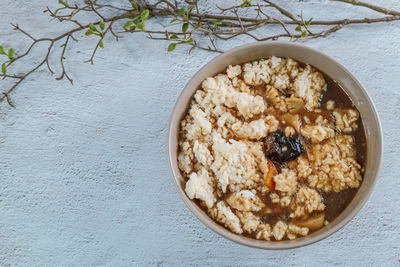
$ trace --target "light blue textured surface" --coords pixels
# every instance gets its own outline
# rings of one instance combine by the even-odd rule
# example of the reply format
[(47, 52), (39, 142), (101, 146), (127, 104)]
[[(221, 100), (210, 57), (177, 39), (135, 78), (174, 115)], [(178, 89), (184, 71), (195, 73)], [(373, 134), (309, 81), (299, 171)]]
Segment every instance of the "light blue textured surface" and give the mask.
[[(377, 107), (383, 126), (385, 146), (384, 159), (380, 179), (369, 201), (356, 218), (336, 234), (318, 243), (302, 248), (284, 251), (264, 251), (245, 247), (224, 239), (206, 228), (193, 216), (180, 199), (169, 176), (165, 152), (166, 129), (170, 112), (180, 91), (195, 72), (215, 55), (200, 51), (188, 55), (185, 50), (166, 53), (167, 43), (150, 41), (142, 35), (127, 36), (116, 44), (110, 37), (105, 40), (106, 49), (98, 53), (93, 66), (81, 62), (89, 58), (95, 40), (86, 37), (67, 52), (67, 69), (74, 80), (74, 87), (66, 81), (57, 81), (43, 69), (19, 86), (12, 97), (17, 109), (0, 105), (0, 266), (93, 266), (200, 265), (253, 266), (284, 265), (319, 266), (337, 265), (350, 266), (400, 266), (400, 166), (399, 161), (400, 145), (400, 91), (399, 84), (400, 62), (400, 22), (385, 24), (351, 26), (326, 39), (314, 40), (306, 43), (327, 53), (346, 65), (365, 85)], [(29, 40), (12, 30), (8, 23), (14, 21), (37, 37), (64, 31), (67, 27), (49, 19), (42, 11), (47, 4), (54, 6), (56, 1), (22, 1), (2, 0), (0, 11), (0, 43), (8, 47), (12, 45), (21, 52)], [(354, 9), (335, 2), (334, 8), (321, 8), (320, 1), (287, 1), (298, 14), (300, 4), (307, 4), (303, 15), (324, 18), (330, 13), (337, 17), (344, 17)], [(247, 39), (238, 39), (221, 45), (226, 49), (251, 41)], [(382, 5), (400, 10), (400, 3), (395, 0), (378, 1)], [(366, 9), (358, 8), (359, 17), (377, 16)], [(51, 60), (52, 65), (57, 65), (58, 59), (56, 55)], [(38, 57), (31, 57), (29, 62), (38, 62)], [(208, 3), (210, 9), (215, 5)]]

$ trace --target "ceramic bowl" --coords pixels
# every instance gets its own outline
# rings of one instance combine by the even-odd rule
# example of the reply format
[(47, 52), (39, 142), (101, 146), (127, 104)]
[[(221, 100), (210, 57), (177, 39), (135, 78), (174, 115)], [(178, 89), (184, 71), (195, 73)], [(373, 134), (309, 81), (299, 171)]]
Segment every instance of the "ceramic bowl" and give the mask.
[[(367, 92), (355, 76), (340, 63), (333, 58), (313, 48), (304, 45), (287, 42), (274, 41), (252, 43), (235, 48), (216, 57), (199, 70), (187, 84), (177, 100), (170, 118), (167, 137), (167, 152), (168, 162), (172, 178), (179, 194), (187, 206), (196, 217), (209, 228), (224, 237), (241, 244), (262, 249), (287, 249), (307, 245), (323, 239), (336, 232), (347, 224), (361, 209), (367, 201), (377, 180), (383, 152), (382, 132), (378, 116), (373, 103)], [(222, 72), (230, 65), (234, 65), (271, 56), (289, 57), (301, 62), (310, 64), (329, 76), (341, 85), (352, 100), (359, 111), (364, 124), (367, 143), (365, 169), (363, 181), (355, 197), (342, 213), (328, 225), (309, 235), (294, 240), (282, 241), (262, 241), (235, 234), (217, 223), (212, 219), (193, 201), (188, 198), (184, 192), (185, 180), (178, 167), (177, 154), (180, 122), (184, 115), (195, 91), (200, 87), (203, 80)]]

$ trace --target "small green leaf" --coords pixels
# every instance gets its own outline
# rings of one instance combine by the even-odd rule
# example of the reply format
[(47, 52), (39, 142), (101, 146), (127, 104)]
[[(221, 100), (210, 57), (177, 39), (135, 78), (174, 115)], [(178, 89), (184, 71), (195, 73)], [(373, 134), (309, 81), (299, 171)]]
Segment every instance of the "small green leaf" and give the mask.
[(86, 31), (85, 34), (87, 36), (92, 35), (93, 34), (92, 29), (91, 31), (90, 29)]
[(98, 32), (98, 31), (94, 24), (92, 23), (89, 24), (90, 29), (94, 32)]
[(192, 4), (191, 7), (190, 5), (186, 12), (187, 16), (188, 18), (191, 11), (194, 7)]
[(308, 29), (313, 19), (314, 18), (310, 18), (307, 23), (306, 26), (307, 30)]
[(103, 32), (105, 28), (105, 24), (104, 21), (101, 21), (99, 25), (100, 28)]
[(55, 16), (60, 10), (62, 10), (66, 9), (64, 6), (63, 8), (59, 8), (54, 11)]
[(222, 19), (217, 19), (213, 24), (216, 26), (222, 24), (223, 19), (222, 21)]
[(139, 18), (137, 18), (133, 20), (133, 22), (135, 25), (135, 26), (139, 24)]
[(182, 30), (185, 34), (186, 33), (189, 27), (189, 24), (188, 23), (184, 23), (182, 26)]
[(137, 25), (132, 21), (129, 21), (125, 23), (124, 28), (129, 30), (133, 28), (133, 27)]
[(4, 52), (4, 47), (2, 46), (0, 46), (0, 54), (6, 55), (5, 50)]
[(131, 1), (131, 5), (134, 11), (135, 9), (135, 11), (138, 10), (138, 6), (136, 2), (135, 1)]
[(180, 19), (175, 18), (171, 20), (170, 23), (172, 23), (179, 20)]
[(184, 43), (189, 44), (193, 42), (193, 39), (191, 38)]
[(61, 4), (66, 8), (70, 7), (69, 6), (67, 2), (62, 0), (59, 0), (58, 3)]
[(302, 31), (302, 27), (303, 26), (299, 25), (295, 28), (296, 31), (301, 32)]
[(301, 36), (302, 37), (306, 37), (307, 35), (307, 31), (302, 31)]
[(7, 68), (6, 63), (3, 63), (2, 66), (2, 71), (3, 75), (6, 75), (7, 71)]
[(142, 20), (143, 21), (148, 19), (149, 15), (149, 10), (147, 9), (143, 11), (142, 11), (140, 15)]
[(100, 47), (103, 48), (104, 48), (104, 46), (103, 39), (100, 39), (99, 44)]
[(10, 48), (8, 52), (8, 57), (11, 59), (13, 59), (14, 55), (14, 49), (12, 48)]
[(145, 25), (146, 24), (142, 23), (138, 25), (137, 24), (137, 28), (141, 31), (144, 32), (145, 30)]
[(243, 0), (243, 3), (239, 6), (242, 8), (249, 6), (251, 3), (251, 1), (249, 0)]
[(178, 10), (178, 14), (183, 16), (184, 14), (185, 16), (185, 10), (186, 9), (182, 8)]
[(178, 36), (174, 34), (175, 35), (170, 36), (170, 39), (178, 39)]
[(172, 43), (170, 44), (169, 44), (168, 48), (168, 52), (172, 52), (171, 51), (175, 50), (177, 44), (176, 43)]

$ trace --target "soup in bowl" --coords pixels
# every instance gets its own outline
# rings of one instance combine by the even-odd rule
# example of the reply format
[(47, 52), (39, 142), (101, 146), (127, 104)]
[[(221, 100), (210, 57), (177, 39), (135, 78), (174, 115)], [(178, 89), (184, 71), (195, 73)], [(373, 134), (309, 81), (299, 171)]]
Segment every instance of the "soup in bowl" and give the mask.
[(375, 109), (365, 90), (349, 71), (333, 59), (309, 47), (286, 42), (261, 42), (236, 48), (214, 59), (199, 71), (186, 86), (175, 105), (169, 126), (168, 139), (168, 156), (171, 172), (180, 194), (187, 205), (202, 222), (221, 235), (242, 244), (260, 248), (278, 249), (295, 247), (312, 243), (332, 234), (352, 219), (365, 203), (375, 183), (380, 165), (382, 150), (381, 129)]

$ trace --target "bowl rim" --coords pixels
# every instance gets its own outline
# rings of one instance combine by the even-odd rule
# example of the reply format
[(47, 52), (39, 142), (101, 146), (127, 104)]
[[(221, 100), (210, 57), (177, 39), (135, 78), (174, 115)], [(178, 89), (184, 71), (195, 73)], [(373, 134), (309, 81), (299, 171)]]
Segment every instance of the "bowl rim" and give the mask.
[[(186, 84), (176, 100), (169, 119), (167, 134), (167, 144), (166, 148), (168, 165), (171, 178), (173, 181), (177, 191), (187, 207), (195, 217), (207, 227), (219, 235), (236, 243), (250, 247), (261, 249), (279, 250), (284, 249), (291, 249), (304, 246), (309, 245), (322, 240), (330, 236), (340, 230), (354, 218), (365, 205), (373, 192), (380, 175), (381, 170), (384, 144), (381, 124), (376, 107), (369, 94), (361, 82), (343, 65), (334, 58), (315, 48), (302, 44), (285, 41), (263, 41), (259, 42), (255, 42), (242, 45), (229, 50), (215, 57), (199, 69)], [(377, 156), (377, 160), (379, 160), (374, 178), (366, 193), (357, 206), (345, 217), (334, 226), (326, 231), (314, 236), (314, 237), (296, 242), (296, 240), (286, 241), (262, 241), (249, 238), (238, 235), (223, 227), (213, 227), (207, 223), (211, 222), (216, 223), (213, 219), (208, 216), (204, 216), (195, 211), (193, 205), (196, 205), (186, 195), (184, 191), (180, 187), (177, 179), (177, 175), (174, 170), (172, 160), (172, 156), (171, 143), (173, 135), (171, 127), (177, 110), (179, 101), (185, 92), (191, 88), (189, 86), (196, 76), (211, 65), (223, 58), (237, 53), (241, 50), (259, 46), (263, 47), (269, 45), (282, 45), (305, 49), (313, 53), (319, 54), (343, 70), (358, 86), (364, 94), (370, 108), (373, 114), (377, 127), (377, 137), (380, 144), (379, 151), (373, 151)]]

